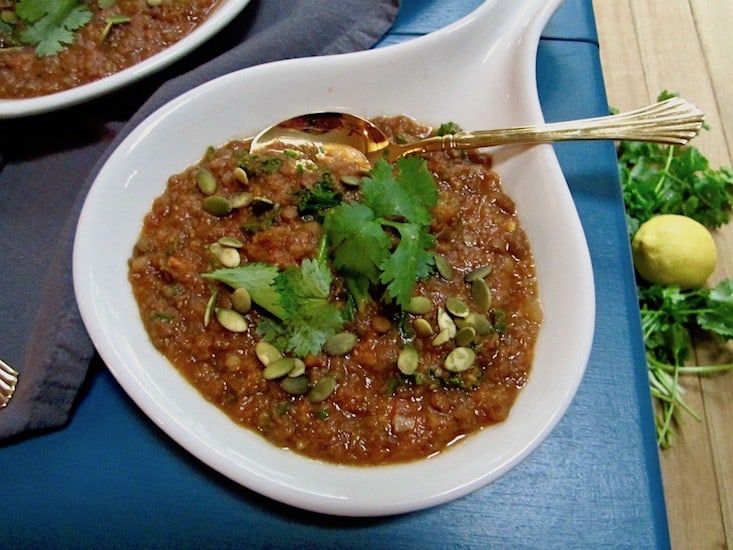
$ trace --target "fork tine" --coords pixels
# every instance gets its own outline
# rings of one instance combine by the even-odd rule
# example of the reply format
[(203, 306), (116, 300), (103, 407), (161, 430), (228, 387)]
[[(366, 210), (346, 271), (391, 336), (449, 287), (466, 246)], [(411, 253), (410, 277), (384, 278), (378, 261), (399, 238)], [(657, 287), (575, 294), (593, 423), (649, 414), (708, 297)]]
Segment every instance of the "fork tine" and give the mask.
[(19, 373), (9, 365), (0, 359), (0, 409), (6, 406), (14, 394), (18, 379)]

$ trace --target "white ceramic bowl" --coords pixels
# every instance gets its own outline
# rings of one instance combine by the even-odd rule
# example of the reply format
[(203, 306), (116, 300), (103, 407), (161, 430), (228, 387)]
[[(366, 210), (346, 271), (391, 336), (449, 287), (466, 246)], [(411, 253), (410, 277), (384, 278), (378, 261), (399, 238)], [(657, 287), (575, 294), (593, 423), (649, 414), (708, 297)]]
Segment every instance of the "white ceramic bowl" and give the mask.
[(453, 448), (433, 458), (407, 464), (378, 467), (346, 467), (322, 463), (275, 447), (259, 436), (232, 423), (225, 415), (204, 400), (148, 342), (127, 277), (127, 261), (151, 201), (163, 191), (168, 176), (197, 161), (209, 145), (219, 145), (234, 137), (251, 135), (265, 126), (296, 114), (324, 110), (350, 111), (369, 116), (405, 113), (432, 124), (452, 120), (467, 129), (542, 122), (534, 71), (539, 34), (560, 1), (556, 0), (490, 0), (464, 19), (436, 33), (403, 44), (355, 54), (279, 62), (243, 70), (208, 83), (180, 97), (150, 116), (116, 149), (98, 175), (84, 206), (75, 242), (74, 275), (77, 298), (85, 324), (101, 356), (126, 392), (155, 423), (193, 455), (238, 483), (277, 500), (314, 511), (351, 516), (385, 515), (415, 510), (449, 501), (487, 484), (517, 464), (547, 436), (565, 412), (583, 376), (592, 341), (595, 316), (593, 278), (587, 245), (575, 208), (551, 145), (495, 149), (496, 168), (514, 201), (533, 247), (545, 319), (538, 338), (533, 370), (507, 421), (471, 436)]
[(241, 12), (250, 0), (223, 0), (220, 6), (216, 8), (202, 24), (181, 40), (155, 55), (119, 72), (93, 82), (71, 89), (44, 96), (24, 99), (0, 99), (0, 119), (14, 118), (52, 111), (80, 103), (97, 97), (122, 87), (160, 70), (181, 58), (213, 36)]

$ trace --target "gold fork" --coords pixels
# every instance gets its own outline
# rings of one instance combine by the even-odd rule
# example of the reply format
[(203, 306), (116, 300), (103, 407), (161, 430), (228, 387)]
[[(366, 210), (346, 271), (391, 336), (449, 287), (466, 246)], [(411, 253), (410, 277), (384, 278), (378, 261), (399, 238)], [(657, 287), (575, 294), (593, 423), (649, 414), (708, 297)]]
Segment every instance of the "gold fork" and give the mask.
[(0, 409), (4, 408), (8, 403), (14, 394), (19, 375), (19, 373), (9, 365), (0, 359)]

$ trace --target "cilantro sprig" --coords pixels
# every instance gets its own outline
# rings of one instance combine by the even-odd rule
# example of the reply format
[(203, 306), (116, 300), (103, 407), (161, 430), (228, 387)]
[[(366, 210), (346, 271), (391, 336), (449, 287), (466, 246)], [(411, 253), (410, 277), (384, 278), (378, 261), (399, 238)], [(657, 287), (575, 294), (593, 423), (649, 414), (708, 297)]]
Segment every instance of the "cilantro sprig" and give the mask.
[(221, 269), (202, 275), (206, 278), (220, 281), (234, 288), (246, 288), (253, 302), (273, 316), (263, 317), (257, 327), (259, 335), (282, 350), (302, 357), (319, 352), (327, 339), (343, 327), (344, 317), (340, 309), (329, 301), (333, 275), (323, 259), (305, 259), (300, 266), (291, 266), (280, 272), (276, 266), (260, 263), (246, 264), (238, 267)]
[(25, 44), (36, 46), (36, 55), (40, 57), (55, 55), (74, 42), (74, 32), (88, 23), (93, 15), (81, 0), (19, 0), (16, 5), (16, 14), (25, 23), (25, 27), (20, 33), (20, 40)]
[[(700, 418), (685, 402), (681, 377), (685, 375), (704, 375), (733, 369), (733, 363), (714, 365), (687, 365), (693, 353), (693, 338), (701, 333), (723, 341), (733, 339), (733, 280), (723, 279), (715, 287), (688, 290), (646, 283), (639, 278), (637, 288), (651, 393), (658, 405), (655, 417), (658, 444), (662, 449), (671, 447), (676, 436), (675, 427), (681, 421), (680, 412), (685, 411), (694, 418)], [(691, 217), (711, 229), (728, 223), (733, 205), (733, 172), (728, 168), (713, 169), (700, 151), (692, 146), (683, 147), (625, 141), (618, 144), (618, 161), (629, 233), (631, 238), (642, 223), (659, 214), (678, 214)], [(665, 91), (658, 99), (665, 99), (673, 95)]]
[(434, 257), (430, 250), (435, 244), (434, 237), (428, 232), (432, 217), (431, 210), (437, 202), (438, 194), (437, 187), (423, 160), (417, 156), (398, 159), (396, 174), (390, 165), (382, 160), (376, 163), (369, 177), (363, 178), (361, 202), (339, 204), (326, 213), (324, 220), (324, 230), (333, 249), (333, 263), (346, 280), (346, 285), (355, 297), (357, 304), (361, 305), (369, 296), (367, 288), (383, 286), (387, 297), (402, 308), (408, 304), (417, 281), (429, 275), (434, 265)]

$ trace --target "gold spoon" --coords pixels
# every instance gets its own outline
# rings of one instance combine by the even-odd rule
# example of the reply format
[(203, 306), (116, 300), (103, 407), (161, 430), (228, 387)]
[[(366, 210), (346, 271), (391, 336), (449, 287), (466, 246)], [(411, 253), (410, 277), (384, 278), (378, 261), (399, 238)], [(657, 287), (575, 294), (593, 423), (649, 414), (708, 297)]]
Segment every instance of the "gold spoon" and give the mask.
[(297, 116), (266, 129), (253, 138), (250, 148), (251, 153), (261, 152), (277, 142), (295, 145), (305, 143), (330, 143), (350, 145), (365, 154), (372, 164), (381, 157), (391, 163), (404, 155), (451, 149), (466, 149), (511, 144), (532, 144), (574, 140), (628, 140), (683, 145), (699, 133), (704, 120), (704, 112), (682, 98), (671, 98), (636, 110), (607, 116), (563, 122), (481, 131), (463, 131), (453, 134), (431, 137), (404, 144), (391, 143), (383, 132), (368, 120), (352, 114), (332, 112), (323, 112)]

